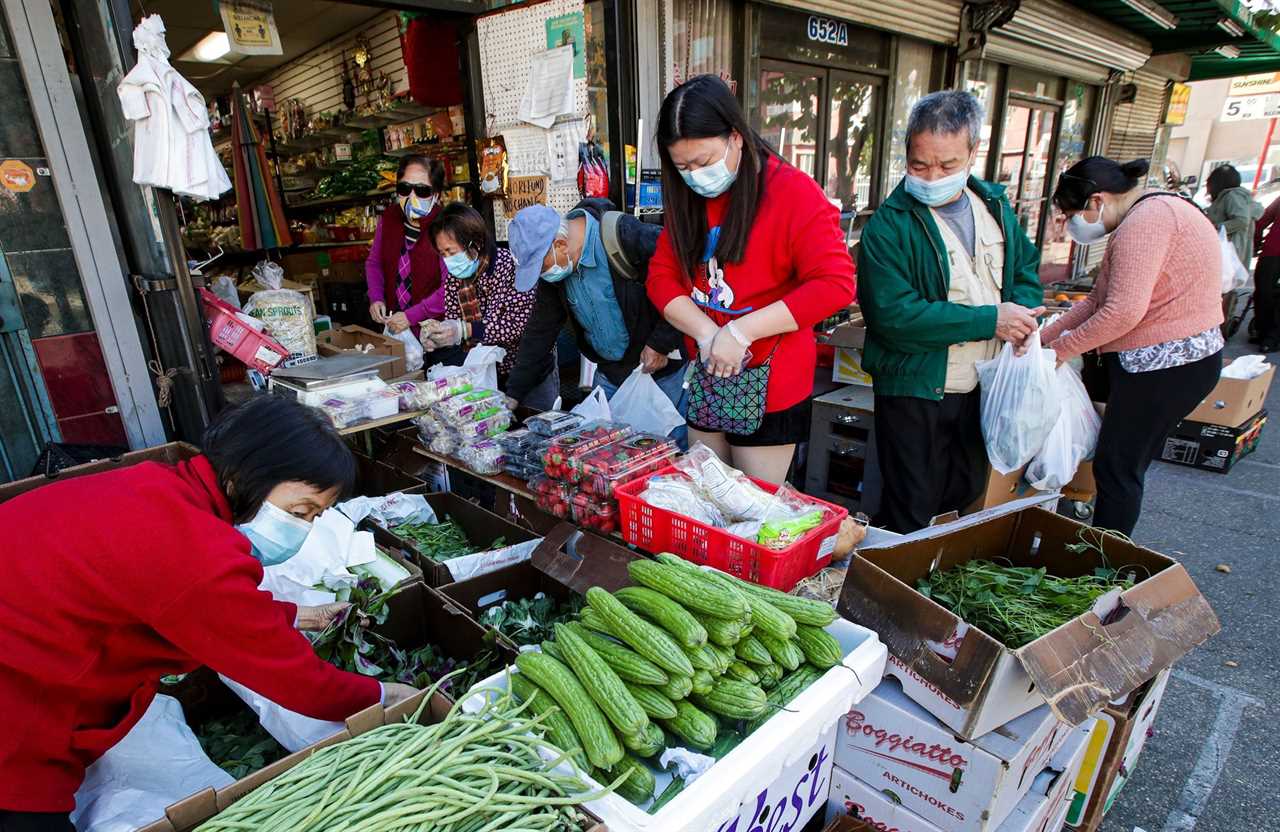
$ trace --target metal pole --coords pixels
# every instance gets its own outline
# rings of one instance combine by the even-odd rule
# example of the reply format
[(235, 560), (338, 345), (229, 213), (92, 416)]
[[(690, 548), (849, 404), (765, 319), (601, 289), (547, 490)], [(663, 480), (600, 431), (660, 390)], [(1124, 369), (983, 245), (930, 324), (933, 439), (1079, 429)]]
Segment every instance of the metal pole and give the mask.
[(1269, 150), (1276, 127), (1277, 118), (1273, 117), (1269, 121), (1268, 127), (1259, 158), (1252, 186), (1254, 193), (1258, 190), (1261, 180), (1263, 169), (1266, 163)]

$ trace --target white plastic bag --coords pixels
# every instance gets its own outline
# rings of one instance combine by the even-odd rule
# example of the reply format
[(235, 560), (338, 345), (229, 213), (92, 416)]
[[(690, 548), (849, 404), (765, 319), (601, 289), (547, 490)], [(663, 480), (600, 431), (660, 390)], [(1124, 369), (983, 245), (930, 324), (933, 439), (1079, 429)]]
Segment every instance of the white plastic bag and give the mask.
[(581, 416), (584, 422), (597, 421), (613, 421), (611, 404), (601, 387), (595, 387), (583, 401), (571, 409), (570, 413)]
[(608, 403), (614, 420), (628, 424), (637, 430), (663, 436), (685, 424), (685, 420), (650, 374), (637, 367), (618, 389)]
[(232, 784), (234, 779), (209, 759), (186, 722), (180, 702), (170, 696), (157, 695), (141, 719), (123, 739), (87, 768), (84, 779), (76, 793), (71, 820), (78, 832), (130, 832), (164, 817), (167, 806), (207, 788), (223, 788)]
[(498, 390), (498, 365), (506, 356), (505, 348), (489, 345), (480, 345), (468, 350), (462, 366), (469, 369), (476, 382), (476, 387), (494, 390)]
[(230, 275), (223, 274), (216, 277), (212, 284), (212, 291), (217, 297), (236, 309), (241, 309), (241, 304), (235, 281)]
[(414, 336), (412, 330), (407, 328), (398, 333), (392, 333), (389, 328), (384, 328), (384, 335), (400, 341), (405, 346), (406, 372), (411, 373), (421, 370), (424, 364), (424, 350), (418, 338)]
[(1026, 354), (1015, 356), (1013, 345), (1006, 343), (997, 358), (976, 364), (981, 386), (981, 426), (991, 466), (1000, 474), (1008, 474), (1027, 465), (1043, 446), (1060, 413), (1061, 401), (1055, 369), (1056, 352), (1041, 347), (1040, 332), (1031, 334)]
[(1221, 377), (1240, 380), (1247, 380), (1259, 377), (1271, 368), (1266, 356), (1261, 354), (1252, 354), (1238, 357), (1224, 368), (1221, 373)]
[(1057, 374), (1062, 405), (1060, 414), (1042, 448), (1027, 468), (1026, 479), (1034, 488), (1044, 491), (1056, 491), (1071, 482), (1080, 464), (1093, 456), (1096, 447), (1101, 421), (1077, 371), (1071, 366), (1065, 364), (1057, 368)]
[(1242, 263), (1234, 245), (1228, 239), (1225, 226), (1218, 228), (1222, 263), (1222, 294), (1226, 294), (1244, 287), (1249, 281), (1250, 276), (1247, 267)]

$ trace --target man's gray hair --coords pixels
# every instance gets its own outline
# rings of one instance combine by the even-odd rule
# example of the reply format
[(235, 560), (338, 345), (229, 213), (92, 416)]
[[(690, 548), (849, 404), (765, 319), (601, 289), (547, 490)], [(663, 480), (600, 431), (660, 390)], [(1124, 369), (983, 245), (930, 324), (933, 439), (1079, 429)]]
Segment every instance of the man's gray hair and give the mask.
[(909, 151), (912, 138), (918, 134), (927, 132), (944, 135), (952, 135), (967, 131), (970, 151), (978, 145), (984, 120), (984, 111), (977, 98), (968, 92), (959, 90), (944, 90), (925, 95), (912, 107), (907, 124), (906, 146)]

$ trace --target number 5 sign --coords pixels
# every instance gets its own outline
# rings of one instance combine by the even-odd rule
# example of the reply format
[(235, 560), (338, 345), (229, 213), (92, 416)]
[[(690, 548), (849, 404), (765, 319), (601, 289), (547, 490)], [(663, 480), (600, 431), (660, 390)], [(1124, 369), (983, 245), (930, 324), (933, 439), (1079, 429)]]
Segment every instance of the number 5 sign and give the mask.
[(1280, 116), (1280, 94), (1272, 94), (1241, 96), (1227, 98), (1220, 116), (1220, 121), (1227, 122), (1249, 120), (1266, 119)]

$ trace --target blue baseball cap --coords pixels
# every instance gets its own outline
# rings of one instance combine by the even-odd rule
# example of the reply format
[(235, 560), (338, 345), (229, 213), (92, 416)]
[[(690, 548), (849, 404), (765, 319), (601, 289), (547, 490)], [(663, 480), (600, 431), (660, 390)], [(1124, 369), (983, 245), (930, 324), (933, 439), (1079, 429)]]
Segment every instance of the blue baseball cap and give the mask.
[(546, 205), (532, 205), (520, 210), (511, 221), (508, 230), (509, 249), (516, 263), (515, 288), (521, 292), (527, 292), (535, 286), (542, 272), (544, 259), (560, 228), (561, 218), (558, 212)]

